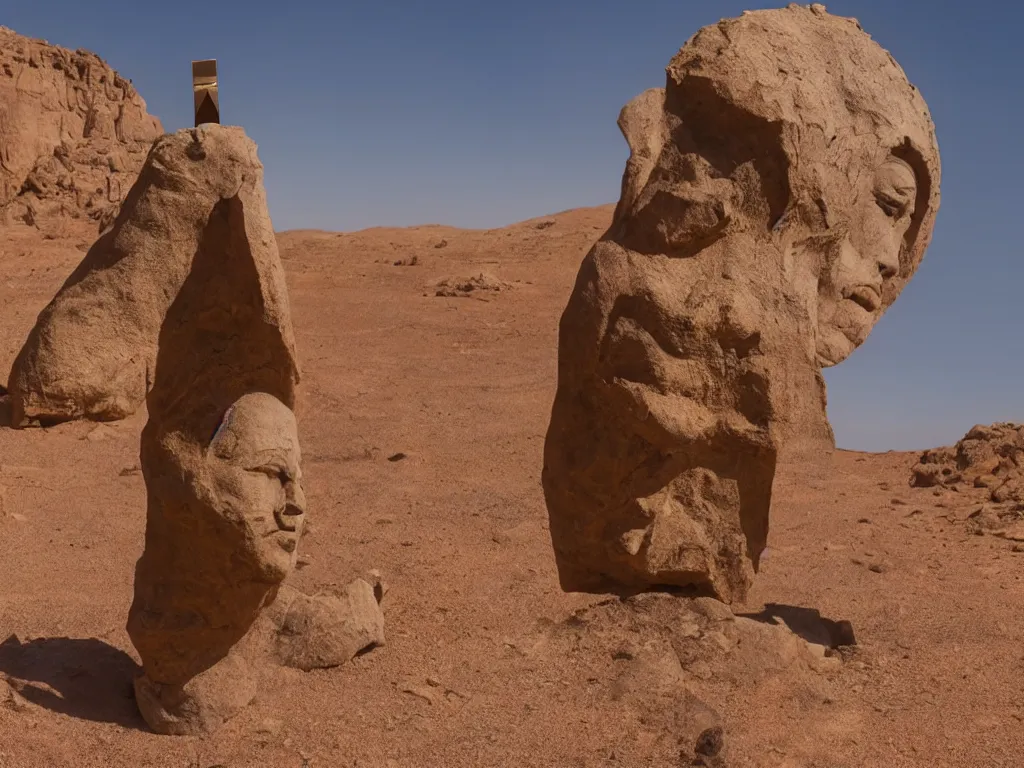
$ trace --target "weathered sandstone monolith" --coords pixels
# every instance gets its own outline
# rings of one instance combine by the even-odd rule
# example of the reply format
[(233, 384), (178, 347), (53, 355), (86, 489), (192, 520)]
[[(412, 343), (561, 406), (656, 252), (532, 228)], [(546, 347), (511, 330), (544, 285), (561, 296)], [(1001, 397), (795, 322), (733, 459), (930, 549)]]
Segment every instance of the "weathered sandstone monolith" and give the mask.
[[(305, 513), (297, 424), (292, 410), (298, 373), (284, 276), (261, 183), (255, 146), (240, 129), (208, 126), (170, 136), (157, 145), (148, 167), (166, 186), (157, 187), (150, 205), (166, 202), (164, 209), (146, 206), (134, 209), (149, 214), (133, 234), (138, 254), (167, 253), (167, 268), (149, 284), (135, 283), (149, 298), (140, 302), (149, 311), (159, 290), (172, 291), (159, 333), (152, 388), (147, 398), (149, 420), (142, 434), (140, 456), (148, 497), (145, 549), (135, 569), (135, 595), (126, 626), (144, 666), (134, 688), (141, 713), (156, 732), (178, 734), (208, 732), (248, 703), (255, 694), (255, 682), (245, 655), (235, 650), (294, 565)], [(228, 178), (216, 178), (213, 170), (221, 169)]]
[(646, 91), (625, 107), (618, 122), (631, 150), (613, 223), (585, 259), (560, 324), (558, 386), (546, 441), (543, 483), (560, 580), (565, 590), (615, 593), (688, 587), (730, 601), (744, 598), (766, 545), (772, 484), (778, 455), (802, 440), (804, 450), (829, 450), (833, 445), (820, 369), (843, 361), (864, 339), (916, 270), (928, 244), (939, 200), (939, 156), (926, 104), (895, 61), (852, 20), (831, 16), (819, 5), (753, 12), (700, 30), (669, 63), (665, 88)]
[(79, 418), (114, 421), (132, 414), (144, 401), (152, 380), (160, 328), (209, 230), (211, 211), (228, 199), (245, 212), (245, 224), (255, 249), (277, 249), (266, 207), (262, 168), (253, 145), (240, 128), (206, 126), (167, 135), (156, 141), (137, 180), (112, 227), (100, 237), (51, 302), (41, 312), (9, 375), (12, 425), (49, 424)]
[(47, 230), (65, 219), (91, 219), (103, 226), (112, 220), (137, 175), (154, 140), (164, 133), (158, 120), (147, 113), (145, 103), (131, 83), (117, 73), (95, 54), (82, 50), (73, 51), (16, 34), (11, 30), (0, 26), (0, 223), (23, 223)]

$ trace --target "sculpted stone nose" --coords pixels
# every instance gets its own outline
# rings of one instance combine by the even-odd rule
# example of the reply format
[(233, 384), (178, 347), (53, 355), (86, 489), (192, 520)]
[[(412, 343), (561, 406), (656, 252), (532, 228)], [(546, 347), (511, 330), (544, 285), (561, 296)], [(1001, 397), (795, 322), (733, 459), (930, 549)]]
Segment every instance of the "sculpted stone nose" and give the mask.
[(283, 514), (286, 516), (296, 516), (305, 514), (306, 502), (303, 490), (299, 484), (293, 481), (288, 483), (285, 488), (286, 498), (285, 508)]
[(897, 252), (896, 254), (886, 253), (878, 259), (878, 270), (884, 281), (897, 276), (899, 269), (899, 257)]

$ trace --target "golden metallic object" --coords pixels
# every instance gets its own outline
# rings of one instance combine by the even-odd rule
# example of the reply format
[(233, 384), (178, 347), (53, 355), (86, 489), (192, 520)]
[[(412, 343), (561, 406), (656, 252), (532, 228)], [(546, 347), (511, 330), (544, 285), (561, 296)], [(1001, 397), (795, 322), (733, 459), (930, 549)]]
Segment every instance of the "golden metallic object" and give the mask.
[(211, 60), (192, 61), (192, 67), (195, 117), (195, 127), (205, 123), (220, 123), (216, 59)]

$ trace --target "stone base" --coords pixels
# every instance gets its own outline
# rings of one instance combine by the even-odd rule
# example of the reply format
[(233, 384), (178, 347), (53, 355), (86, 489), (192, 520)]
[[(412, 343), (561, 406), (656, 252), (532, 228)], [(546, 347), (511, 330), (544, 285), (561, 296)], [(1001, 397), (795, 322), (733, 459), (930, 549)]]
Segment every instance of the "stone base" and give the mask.
[(135, 678), (134, 685), (136, 701), (141, 714), (152, 730), (162, 735), (205, 735), (212, 732), (251, 703), (256, 697), (256, 679), (248, 664), (233, 653), (183, 686), (153, 682), (144, 674)]

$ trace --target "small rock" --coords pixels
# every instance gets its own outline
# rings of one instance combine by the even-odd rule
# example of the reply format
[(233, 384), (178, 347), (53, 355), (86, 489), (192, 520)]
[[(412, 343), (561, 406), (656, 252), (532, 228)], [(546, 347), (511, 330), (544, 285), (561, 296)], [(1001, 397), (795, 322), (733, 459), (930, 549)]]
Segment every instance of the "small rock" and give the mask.
[(397, 462), (403, 460), (407, 458), (407, 454), (402, 452), (398, 452), (388, 457), (388, 462)]
[(409, 694), (426, 702), (431, 705), (436, 704), (437, 694), (433, 689), (411, 683), (406, 683), (401, 687), (401, 691)]
[(735, 615), (729, 606), (722, 602), (710, 597), (700, 597), (692, 600), (691, 605), (695, 613), (713, 621), (735, 621)]
[(102, 442), (117, 437), (117, 431), (104, 425), (99, 425), (90, 431), (84, 438), (90, 442)]
[(1003, 530), (999, 535), (1009, 540), (1019, 542), (1024, 542), (1024, 522), (1019, 522)]
[(882, 564), (876, 563), (869, 566), (869, 570), (875, 573), (879, 573), (880, 574), (886, 571), (886, 567)]
[(384, 619), (372, 585), (358, 578), (337, 595), (328, 594), (309, 596), (284, 587), (278, 597), (287, 607), (271, 619), (277, 626), (275, 649), (278, 659), (283, 665), (305, 671), (334, 667), (348, 662), (358, 654), (385, 643)]
[(703, 730), (699, 735), (694, 749), (696, 754), (708, 757), (715, 757), (720, 754), (724, 746), (724, 733), (721, 726), (716, 726)]
[(15, 712), (22, 713), (27, 711), (30, 707), (29, 703), (21, 696), (15, 688), (2, 678), (0, 678), (0, 705)]
[(277, 719), (267, 718), (258, 726), (256, 730), (258, 734), (265, 735), (271, 737), (277, 737), (283, 732), (283, 722)]

